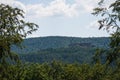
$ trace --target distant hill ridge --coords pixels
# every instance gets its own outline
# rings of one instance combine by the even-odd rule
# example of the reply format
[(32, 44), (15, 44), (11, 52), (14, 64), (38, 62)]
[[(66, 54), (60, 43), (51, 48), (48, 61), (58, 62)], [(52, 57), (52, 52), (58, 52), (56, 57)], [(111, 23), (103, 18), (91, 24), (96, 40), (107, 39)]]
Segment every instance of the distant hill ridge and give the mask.
[(18, 47), (12, 47), (13, 50), (18, 53), (28, 53), (38, 51), (43, 49), (54, 48), (52, 49), (61, 48), (65, 47), (66, 48), (76, 44), (79, 44), (81, 46), (87, 46), (87, 44), (90, 48), (92, 46), (96, 47), (100, 47), (104, 48), (108, 47), (109, 39), (108, 37), (92, 37), (88, 38), (72, 37), (56, 36), (47, 36), (49, 37), (45, 37), (29, 38), (24, 40), (22, 44), (26, 47), (23, 49), (22, 50), (17, 48)]

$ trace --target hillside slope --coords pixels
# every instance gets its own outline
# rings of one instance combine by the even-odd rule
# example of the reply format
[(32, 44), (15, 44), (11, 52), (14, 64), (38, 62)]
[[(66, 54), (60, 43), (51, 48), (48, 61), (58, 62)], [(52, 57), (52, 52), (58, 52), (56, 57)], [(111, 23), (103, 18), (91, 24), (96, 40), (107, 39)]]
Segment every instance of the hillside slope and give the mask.
[(12, 48), (15, 52), (20, 54), (27, 53), (35, 52), (43, 49), (54, 48), (54, 49), (59, 48), (66, 48), (72, 46), (70, 45), (74, 46), (78, 45), (79, 46), (90, 46), (94, 47), (93, 46), (97, 48), (98, 47), (102, 48), (106, 48), (109, 42), (109, 38), (104, 37), (96, 38), (87, 38), (71, 37), (65, 37), (55, 36), (51, 36), (49, 37), (45, 37), (33, 38), (25, 39), (23, 43), (22, 44), (26, 47), (23, 49), (22, 50), (16, 47), (12, 47)]
[(50, 62), (54, 60), (61, 61), (67, 63), (75, 63), (73, 62), (84, 63), (82, 62), (90, 63), (92, 60), (92, 58), (95, 52), (95, 48), (85, 47), (70, 47), (66, 48), (62, 48), (52, 49), (52, 48), (41, 50), (34, 52), (33, 52), (26, 54), (20, 54), (21, 61), (22, 60), (26, 62), (35, 62), (39, 63)]

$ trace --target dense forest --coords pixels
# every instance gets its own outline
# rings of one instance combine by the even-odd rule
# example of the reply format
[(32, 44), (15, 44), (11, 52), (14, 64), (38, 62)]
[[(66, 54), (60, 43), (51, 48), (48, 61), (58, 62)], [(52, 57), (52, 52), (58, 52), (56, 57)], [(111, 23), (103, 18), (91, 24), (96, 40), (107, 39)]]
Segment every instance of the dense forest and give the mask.
[[(111, 33), (109, 38), (85, 38), (87, 39), (81, 38), (67, 38), (63, 37), (60, 39), (58, 39), (62, 37), (50, 37), (32, 39), (25, 39), (27, 36), (31, 34), (38, 29), (38, 25), (34, 23), (26, 22), (24, 18), (24, 11), (18, 8), (14, 8), (9, 5), (4, 4), (0, 4), (0, 80), (120, 80), (120, 28), (119, 24), (120, 20), (120, 0), (116, 0), (111, 3), (108, 8), (105, 6), (103, 6), (104, 2), (104, 0), (99, 0), (101, 1), (97, 4), (99, 5), (98, 7), (94, 9), (92, 14), (96, 16), (103, 17), (99, 20), (98, 21), (99, 25), (99, 29), (104, 29), (109, 32), (110, 29), (115, 30)], [(23, 48), (27, 47), (26, 48), (26, 49), (21, 50), (16, 47)]]
[(104, 65), (98, 63), (90, 65), (88, 64), (79, 64), (75, 63), (71, 64), (66, 64), (61, 62), (55, 61), (54, 61), (50, 63), (37, 64), (39, 63), (28, 63), (20, 65), (21, 64), (14, 65), (10, 65), (8, 68), (8, 70), (4, 70), (4, 67), (2, 66), (0, 66), (0, 69), (3, 69), (0, 77), (1, 80), (119, 80), (120, 78), (120, 68), (118, 67), (114, 68), (110, 67), (106, 67), (108, 66), (104, 64)]
[(54, 60), (61, 61), (68, 63), (72, 63), (76, 62), (81, 63), (90, 63), (92, 61), (92, 57), (93, 57), (95, 53), (97, 48), (100, 48), (107, 49), (110, 41), (110, 39), (106, 37), (92, 38), (86, 38), (64, 37), (55, 37), (51, 36), (53, 37), (45, 37), (35, 38), (25, 39), (23, 43), (21, 44), (25, 46), (26, 47), (22, 49), (22, 50), (16, 47), (13, 47), (13, 50), (17, 52), (15, 53), (19, 53), (20, 58), (25, 62), (37, 62), (41, 63), (46, 62), (50, 62)]
[(24, 45), (23, 49), (21, 49), (17, 47), (13, 46), (15, 47), (12, 47), (15, 52), (17, 53), (24, 54), (32, 52), (38, 51), (42, 49), (55, 48), (53, 49), (60, 48), (66, 48), (72, 46), (76, 46), (78, 45), (82, 47), (82, 44), (84, 48), (84, 46), (93, 47), (93, 46), (97, 48), (107, 48), (109, 44), (110, 40), (109, 38), (105, 37), (100, 37), (96, 38), (98, 37), (94, 38), (96, 37), (91, 38), (87, 38), (71, 37), (67, 37), (55, 36), (51, 36), (49, 37), (45, 37), (31, 38), (25, 39), (22, 43), (23, 47)]

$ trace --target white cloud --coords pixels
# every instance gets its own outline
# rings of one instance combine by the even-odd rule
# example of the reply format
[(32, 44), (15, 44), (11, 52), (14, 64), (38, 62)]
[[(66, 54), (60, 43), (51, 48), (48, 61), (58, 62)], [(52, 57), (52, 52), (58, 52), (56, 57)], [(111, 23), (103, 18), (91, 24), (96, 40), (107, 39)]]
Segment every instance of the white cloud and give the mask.
[[(75, 0), (77, 4), (81, 9), (83, 12), (89, 12), (90, 13), (94, 11), (92, 10), (96, 7), (98, 7), (98, 2), (101, 0)], [(116, 0), (104, 0), (104, 2), (102, 6), (103, 7), (107, 7), (108, 8), (110, 4), (114, 2)]]
[(95, 8), (96, 7), (99, 0), (75, 0), (77, 4), (82, 10), (84, 12), (92, 12), (93, 8)]
[(6, 4), (11, 6), (14, 7), (18, 7), (26, 12), (26, 8), (24, 4), (19, 1), (15, 0), (0, 0), (0, 3)]
[(33, 18), (33, 17), (36, 18), (44, 17), (53, 16), (59, 16), (74, 17), (80, 15), (80, 13), (83, 13), (92, 11), (93, 6), (94, 8), (95, 2), (97, 0), (75, 0), (75, 3), (71, 4), (66, 2), (68, 1), (66, 0), (54, 0), (52, 1), (47, 5), (41, 3), (33, 4), (29, 4), (25, 5), (21, 2), (17, 0), (0, 0), (0, 3), (8, 4), (14, 7), (18, 7), (24, 10), (25, 11), (27, 16)]
[(93, 21), (88, 25), (85, 27), (90, 28), (95, 28), (93, 29), (97, 28), (98, 29), (100, 25), (96, 19), (95, 21)]
[(28, 15), (36, 17), (41, 17), (54, 16), (58, 15), (62, 16), (60, 15), (70, 17), (77, 16), (78, 15), (77, 6), (76, 4), (66, 4), (66, 0), (54, 0), (50, 3), (48, 4), (50, 5), (44, 6), (46, 5), (39, 3), (41, 4), (28, 5), (26, 6)]
[[(67, 3), (67, 0), (54, 0), (52, 1), (47, 5), (41, 3), (31, 4), (27, 3), (29, 4), (25, 5), (21, 2), (17, 0), (0, 0), (0, 3), (3, 3), (8, 4), (14, 7), (18, 7), (24, 10), (25, 11), (27, 16), (31, 18), (34, 18), (32, 17), (37, 18), (44, 17), (55, 16), (59, 16), (74, 17), (80, 15), (82, 13), (88, 13), (88, 12), (90, 13), (94, 10), (92, 9), (96, 7), (99, 0), (75, 0), (75, 2), (73, 4)], [(105, 0), (109, 2), (111, 1), (109, 0)], [(115, 0), (111, 0), (113, 1)]]
[(14, 2), (16, 0), (0, 0), (0, 3), (10, 4)]
[(67, 3), (67, 0), (54, 0), (50, 2), (49, 5), (45, 6), (45, 5), (41, 3), (35, 4), (31, 4), (26, 6), (27, 10), (27, 15), (28, 13), (29, 17), (37, 17), (35, 18), (43, 17), (54, 16), (58, 15), (62, 16), (73, 17), (80, 15), (82, 13), (89, 13), (87, 12), (91, 13), (93, 11), (93, 7), (94, 8), (97, 6), (98, 0), (75, 0), (75, 3), (71, 4)]

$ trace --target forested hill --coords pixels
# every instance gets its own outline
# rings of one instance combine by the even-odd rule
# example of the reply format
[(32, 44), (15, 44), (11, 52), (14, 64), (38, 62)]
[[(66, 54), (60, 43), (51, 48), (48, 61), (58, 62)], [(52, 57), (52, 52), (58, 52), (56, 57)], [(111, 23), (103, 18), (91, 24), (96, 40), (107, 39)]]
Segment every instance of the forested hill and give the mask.
[(100, 37), (94, 38), (96, 37), (89, 38), (85, 38), (73, 37), (69, 37), (53, 36), (48, 36), (50, 37), (45, 37), (31, 38), (25, 39), (22, 44), (26, 47), (25, 48), (21, 50), (21, 49), (16, 48), (18, 47), (12, 47), (14, 51), (18, 53), (23, 53), (21, 54), (25, 53), (29, 53), (38, 51), (43, 49), (54, 48), (52, 49), (61, 48), (76, 47), (76, 46), (87, 47), (97, 47), (95, 48), (100, 47), (105, 48), (107, 47), (109, 42), (109, 38), (104, 37)]

